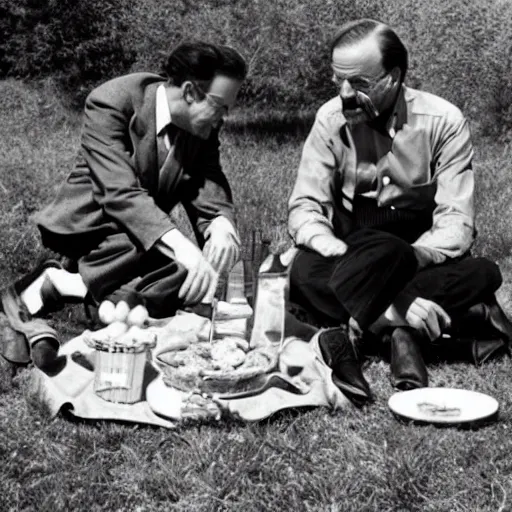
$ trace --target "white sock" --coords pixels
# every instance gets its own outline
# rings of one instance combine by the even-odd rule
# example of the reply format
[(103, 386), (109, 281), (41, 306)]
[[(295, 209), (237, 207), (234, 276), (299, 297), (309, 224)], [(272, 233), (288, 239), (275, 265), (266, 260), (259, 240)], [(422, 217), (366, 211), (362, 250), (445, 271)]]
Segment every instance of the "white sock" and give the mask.
[(63, 269), (49, 268), (46, 271), (52, 282), (61, 295), (82, 298), (84, 298), (88, 291), (79, 273), (71, 273)]
[(21, 299), (27, 308), (30, 314), (35, 314), (41, 309), (43, 305), (40, 293), (40, 290), (46, 274), (47, 270), (42, 274), (21, 293)]
[(43, 308), (43, 303), (40, 292), (42, 284), (46, 276), (50, 279), (52, 283), (61, 295), (71, 297), (84, 298), (87, 293), (87, 289), (80, 275), (71, 273), (63, 269), (53, 268), (48, 268), (32, 283), (21, 293), (21, 299), (26, 306), (30, 314), (35, 314)]

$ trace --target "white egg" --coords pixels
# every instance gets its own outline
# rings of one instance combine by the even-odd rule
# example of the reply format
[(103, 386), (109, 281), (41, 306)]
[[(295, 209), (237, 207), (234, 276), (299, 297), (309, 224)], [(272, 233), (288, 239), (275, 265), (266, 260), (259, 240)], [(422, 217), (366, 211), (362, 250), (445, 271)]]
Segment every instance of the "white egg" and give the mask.
[(122, 335), (128, 330), (128, 326), (123, 322), (118, 321), (114, 321), (105, 328), (105, 330), (111, 338), (116, 338)]
[(115, 320), (115, 305), (111, 301), (105, 300), (100, 305), (98, 309), (98, 315), (101, 322), (107, 325), (111, 323)]
[(116, 321), (125, 322), (127, 318), (130, 311), (129, 305), (124, 301), (119, 301), (121, 302), (118, 302), (115, 308), (114, 316), (114, 320)]
[(143, 305), (138, 305), (132, 309), (129, 313), (127, 319), (127, 323), (135, 326), (142, 327), (149, 316), (147, 309)]

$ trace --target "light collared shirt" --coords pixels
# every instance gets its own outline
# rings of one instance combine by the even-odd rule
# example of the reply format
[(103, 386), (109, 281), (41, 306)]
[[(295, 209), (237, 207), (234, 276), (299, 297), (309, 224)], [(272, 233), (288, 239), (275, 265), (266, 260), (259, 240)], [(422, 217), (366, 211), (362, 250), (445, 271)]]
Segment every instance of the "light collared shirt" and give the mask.
[(289, 231), (296, 245), (310, 247), (313, 236), (324, 234), (342, 239), (349, 233), (333, 231), (333, 217), (335, 205), (351, 213), (355, 193), (376, 199), (380, 208), (401, 208), (433, 211), (432, 227), (421, 235), (413, 244), (416, 250), (432, 263), (441, 263), (446, 259), (460, 256), (467, 252), (474, 240), (474, 177), (472, 166), (473, 149), (467, 122), (458, 108), (437, 96), (403, 86), (385, 132), (369, 129), (366, 125), (349, 127), (343, 115), (340, 96), (333, 98), (320, 108), (311, 131), (305, 143), (295, 185), (289, 200)]
[[(168, 128), (172, 122), (169, 105), (164, 85), (162, 84), (157, 88), (156, 95), (156, 130), (157, 136), (163, 136), (165, 147), (169, 153), (174, 150), (174, 146), (169, 137)], [(212, 221), (205, 231), (205, 239), (209, 238), (213, 230), (221, 230), (227, 232), (233, 239), (235, 244), (239, 247), (241, 243), (238, 233), (235, 227), (226, 217), (219, 215)], [(168, 237), (167, 232), (156, 244), (157, 247), (165, 251), (166, 247), (177, 248), (171, 246), (181, 242), (174, 240), (171, 244), (166, 242)], [(160, 171), (166, 169), (163, 165)], [(160, 179), (164, 178), (161, 174)]]
[(167, 130), (166, 130), (171, 123), (171, 115), (164, 84), (162, 84), (157, 88), (156, 97), (156, 132), (158, 137), (164, 134), (164, 140), (165, 146), (168, 151), (171, 149), (171, 145)]

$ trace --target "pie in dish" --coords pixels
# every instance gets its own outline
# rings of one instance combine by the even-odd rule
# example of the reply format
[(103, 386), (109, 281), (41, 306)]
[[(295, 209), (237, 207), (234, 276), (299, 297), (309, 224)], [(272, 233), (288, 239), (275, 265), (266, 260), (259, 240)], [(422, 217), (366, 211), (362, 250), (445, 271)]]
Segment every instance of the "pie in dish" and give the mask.
[(276, 367), (278, 358), (278, 346), (259, 347), (251, 350), (247, 341), (242, 338), (226, 337), (210, 343), (203, 341), (192, 342), (187, 348), (166, 350), (156, 355), (156, 361), (161, 371), (165, 384), (181, 391), (211, 394), (244, 391), (257, 385), (260, 376), (270, 372)]

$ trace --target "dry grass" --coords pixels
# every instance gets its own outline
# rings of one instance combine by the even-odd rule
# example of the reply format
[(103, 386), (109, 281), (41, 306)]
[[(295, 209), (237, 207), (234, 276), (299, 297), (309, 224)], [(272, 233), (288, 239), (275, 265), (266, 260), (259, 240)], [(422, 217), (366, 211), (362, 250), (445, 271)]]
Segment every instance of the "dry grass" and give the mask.
[[(0, 511), (241, 511), (245, 512), (276, 511), (504, 511), (512, 509), (512, 412), (509, 359), (478, 368), (463, 363), (430, 367), (431, 385), (461, 387), (489, 393), (501, 402), (500, 421), (474, 431), (409, 425), (395, 420), (386, 405), (392, 391), (388, 381), (388, 365), (373, 361), (365, 371), (377, 400), (369, 407), (332, 413), (324, 409), (283, 412), (260, 424), (248, 425), (233, 422), (205, 425), (183, 425), (175, 431), (146, 427), (103, 422), (87, 423), (63, 415), (54, 419), (29, 395), (28, 370), (21, 370), (13, 380), (6, 364), (0, 361)], [(0, 175), (2, 254), (0, 274), (4, 282), (24, 271), (44, 254), (28, 216), (50, 197), (61, 177), (72, 167), (79, 126), (46, 91), (36, 91), (14, 81), (0, 83), (0, 94), (9, 100), (0, 105)], [(223, 163), (233, 185), (244, 235), (256, 226), (273, 239), (273, 249), (278, 251), (288, 244), (285, 227), (286, 201), (300, 154), (301, 138), (281, 133), (262, 135), (239, 127), (224, 135)], [(500, 260), (506, 276), (505, 295), (512, 269), (509, 255), (512, 243), (506, 217), (510, 209), (507, 169), (511, 147), (501, 147), (486, 139), (478, 142), (477, 170), (481, 207), (479, 252)], [(52, 319), (70, 337), (84, 328), (81, 310), (69, 309)]]

